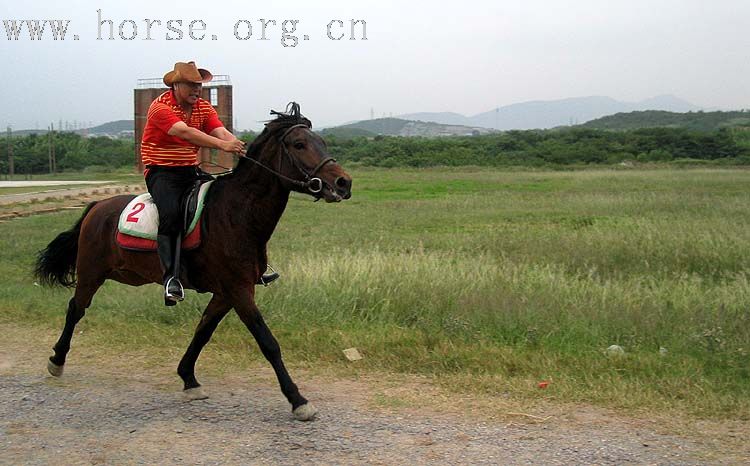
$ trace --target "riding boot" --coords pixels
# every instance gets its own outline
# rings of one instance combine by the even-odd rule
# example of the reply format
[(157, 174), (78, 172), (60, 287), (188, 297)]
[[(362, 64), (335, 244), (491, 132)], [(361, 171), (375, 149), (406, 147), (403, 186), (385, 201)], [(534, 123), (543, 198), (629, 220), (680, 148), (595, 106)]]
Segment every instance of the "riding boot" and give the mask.
[(172, 306), (184, 299), (184, 291), (181, 283), (178, 277), (179, 273), (179, 248), (181, 244), (180, 238), (173, 238), (168, 235), (157, 235), (157, 251), (160, 259), (163, 272), (163, 282), (165, 289), (165, 305)]

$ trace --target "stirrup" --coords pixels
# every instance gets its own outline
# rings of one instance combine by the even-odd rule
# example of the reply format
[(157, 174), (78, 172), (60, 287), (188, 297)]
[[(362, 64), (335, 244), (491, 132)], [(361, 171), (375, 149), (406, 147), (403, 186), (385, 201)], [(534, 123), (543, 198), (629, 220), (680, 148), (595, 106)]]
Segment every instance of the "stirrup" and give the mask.
[[(173, 306), (179, 302), (184, 300), (184, 290), (182, 285), (178, 278), (174, 277), (170, 277), (164, 285), (165, 291), (164, 297), (165, 301), (165, 305), (169, 306)], [(176, 289), (170, 290), (170, 286), (178, 288)]]
[(270, 265), (267, 265), (267, 268), (271, 270), (271, 274), (264, 274), (261, 276), (256, 284), (261, 285), (265, 287), (269, 286), (271, 283), (280, 277), (280, 274), (273, 269)]

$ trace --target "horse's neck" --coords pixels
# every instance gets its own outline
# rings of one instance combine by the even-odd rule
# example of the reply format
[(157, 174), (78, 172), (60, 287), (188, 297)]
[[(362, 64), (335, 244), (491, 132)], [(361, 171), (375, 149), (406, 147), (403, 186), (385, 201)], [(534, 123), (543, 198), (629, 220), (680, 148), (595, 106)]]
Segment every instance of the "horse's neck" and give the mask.
[(237, 169), (231, 179), (227, 181), (218, 201), (225, 207), (220, 209), (224, 215), (229, 216), (229, 222), (232, 227), (232, 234), (240, 234), (243, 241), (256, 241), (258, 246), (264, 246), (273, 233), (286, 207), (290, 192), (284, 188), (277, 177), (265, 170), (246, 161)]

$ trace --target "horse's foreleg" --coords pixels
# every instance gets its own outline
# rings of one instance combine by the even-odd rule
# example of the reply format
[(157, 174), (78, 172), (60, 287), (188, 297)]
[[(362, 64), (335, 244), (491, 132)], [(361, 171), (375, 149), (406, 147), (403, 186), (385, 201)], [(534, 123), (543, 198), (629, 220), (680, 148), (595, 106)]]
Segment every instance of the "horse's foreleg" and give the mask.
[(236, 311), (243, 322), (255, 338), (263, 354), (271, 364), (277, 376), (281, 390), (291, 404), (294, 415), (296, 419), (305, 421), (312, 420), (317, 413), (316, 409), (300, 394), (298, 388), (289, 375), (283, 363), (279, 344), (265, 323), (257, 306), (251, 301), (235, 305)]
[(75, 326), (85, 314), (85, 309), (90, 306), (93, 296), (101, 285), (100, 283), (89, 286), (81, 285), (76, 286), (74, 297), (70, 299), (66, 315), (65, 324), (62, 333), (57, 342), (53, 347), (54, 355), (49, 358), (47, 368), (51, 375), (58, 377), (62, 375), (67, 355), (70, 349), (71, 340), (74, 332)]
[(188, 399), (194, 400), (207, 398), (194, 374), (195, 364), (203, 347), (207, 344), (218, 325), (232, 307), (220, 296), (214, 295), (206, 308), (200, 321), (197, 327), (193, 338), (186, 352), (179, 363), (177, 372), (184, 382), (184, 393)]

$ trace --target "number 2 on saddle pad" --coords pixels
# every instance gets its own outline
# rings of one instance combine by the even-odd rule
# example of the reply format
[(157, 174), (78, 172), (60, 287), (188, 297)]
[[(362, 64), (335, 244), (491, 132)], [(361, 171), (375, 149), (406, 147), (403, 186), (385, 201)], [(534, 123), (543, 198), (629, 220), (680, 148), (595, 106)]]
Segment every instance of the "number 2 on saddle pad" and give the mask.
[(139, 202), (135, 204), (134, 205), (131, 212), (132, 213), (129, 213), (126, 219), (127, 222), (136, 223), (140, 220), (137, 216), (139, 214), (145, 209), (145, 204), (140, 202)]

